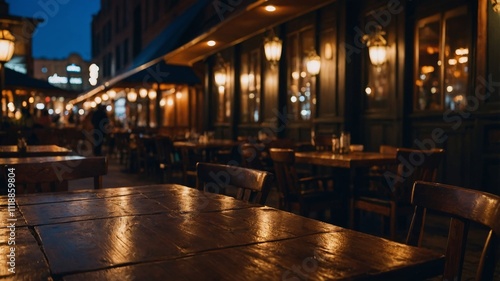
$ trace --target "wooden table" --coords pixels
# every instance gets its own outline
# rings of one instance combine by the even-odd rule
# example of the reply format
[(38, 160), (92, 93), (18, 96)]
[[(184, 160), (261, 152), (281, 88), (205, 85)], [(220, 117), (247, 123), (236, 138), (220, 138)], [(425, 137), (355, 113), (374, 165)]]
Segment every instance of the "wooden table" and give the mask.
[[(269, 207), (248, 204), (225, 196), (206, 193), (184, 186), (170, 184), (136, 187), (105, 189), (20, 196), (16, 197), (18, 206), (11, 216), (4, 205), (0, 218), (6, 224), (15, 223), (15, 254), (16, 278), (26, 280), (118, 280), (299, 280), (294, 278), (317, 280), (365, 280), (370, 279), (405, 280), (409, 277), (425, 277), (438, 275), (443, 269), (444, 259), (442, 255), (426, 249), (413, 247), (303, 217)], [(9, 229), (3, 228), (0, 237), (2, 244), (0, 276), (10, 276), (7, 264)], [(7, 197), (0, 197), (1, 204), (7, 204)]]
[(69, 155), (67, 156), (53, 156), (37, 157), (33, 157), (11, 158), (0, 158), (0, 165), (24, 164), (27, 163), (42, 163), (59, 161), (66, 160), (82, 160), (86, 158), (83, 156), (73, 155)]
[(346, 154), (337, 154), (327, 151), (313, 151), (311, 152), (296, 152), (295, 154), (296, 162), (317, 165), (321, 165), (339, 168), (346, 168), (371, 167), (369, 166), (392, 164), (396, 163), (396, 159), (394, 155), (371, 152), (354, 152)]
[(385, 154), (373, 152), (353, 152), (346, 154), (335, 154), (329, 151), (313, 151), (309, 152), (295, 152), (295, 158), (297, 163), (302, 163), (326, 166), (336, 168), (336, 186), (341, 187), (338, 194), (345, 199), (341, 201), (345, 204), (339, 207), (344, 210), (336, 215), (338, 216), (334, 219), (336, 223), (343, 226), (347, 226), (349, 219), (349, 203), (354, 190), (358, 184), (360, 175), (364, 173), (363, 169), (367, 169), (375, 165), (385, 165), (396, 164), (397, 160), (395, 156), (390, 154)]
[(240, 142), (224, 139), (215, 139), (202, 142), (180, 141), (174, 141), (174, 147), (180, 149), (188, 149), (196, 151), (202, 151), (202, 159), (206, 162), (210, 162), (214, 159), (214, 155), (217, 150), (226, 149), (230, 149), (240, 144)]
[(31, 157), (54, 156), (64, 156), (72, 154), (72, 150), (62, 147), (55, 145), (31, 145), (27, 146), (27, 150), (21, 153), (16, 145), (2, 145), (0, 148), (0, 158), (19, 157)]

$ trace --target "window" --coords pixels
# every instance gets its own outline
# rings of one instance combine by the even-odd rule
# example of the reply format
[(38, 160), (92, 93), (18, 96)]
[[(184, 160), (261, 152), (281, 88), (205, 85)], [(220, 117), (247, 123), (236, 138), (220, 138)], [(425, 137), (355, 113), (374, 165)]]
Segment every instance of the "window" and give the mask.
[(466, 95), (468, 91), (470, 62), (469, 52), (471, 45), (471, 29), (472, 23), (465, 7), (461, 7), (453, 10), (431, 16), (418, 21), (416, 29), (417, 47), (416, 45), (415, 94), (414, 111), (435, 110), (460, 110), (466, 107)]
[(311, 91), (314, 87), (313, 83), (315, 83), (311, 76), (307, 71), (306, 66), (306, 59), (308, 54), (314, 47), (314, 31), (312, 26), (288, 35), (287, 45), (288, 55), (287, 61), (289, 62), (288, 67), (288, 99), (287, 103), (289, 111), (293, 120), (299, 120), (306, 121), (311, 119), (312, 94)]
[(261, 95), (261, 48), (259, 48), (247, 53), (242, 54), (242, 58), (241, 61), (242, 65), (240, 81), (241, 85), (241, 119), (242, 123), (257, 123), (262, 120), (260, 115)]

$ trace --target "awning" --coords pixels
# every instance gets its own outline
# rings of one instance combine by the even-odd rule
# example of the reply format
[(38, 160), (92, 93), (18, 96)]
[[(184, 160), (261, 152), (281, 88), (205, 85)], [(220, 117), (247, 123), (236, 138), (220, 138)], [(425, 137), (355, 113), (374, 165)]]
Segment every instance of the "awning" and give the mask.
[[(180, 41), (190, 25), (213, 0), (198, 0), (164, 29), (134, 60), (129, 68), (120, 74), (112, 78), (101, 85), (96, 87), (83, 95), (70, 102), (74, 104), (79, 103), (99, 93), (125, 79), (137, 73), (147, 69), (153, 66), (153, 71), (157, 63), (163, 62), (163, 56), (170, 51), (173, 50), (186, 43)], [(188, 73), (186, 69), (179, 69), (174, 66), (170, 67), (172, 78), (181, 76), (179, 75), (174, 76), (174, 72), (178, 71)], [(194, 74), (191, 69), (191, 78), (187, 80), (192, 81)], [(172, 82), (183, 83), (181, 80), (177, 81), (169, 80)]]
[(128, 83), (133, 84), (143, 84), (162, 83), (181, 84), (185, 84), (192, 85), (201, 83), (201, 81), (197, 75), (196, 75), (191, 67), (184, 66), (178, 65), (170, 65), (166, 64), (162, 59), (161, 61), (128, 77), (115, 84), (115, 85)]
[(13, 70), (5, 67), (5, 89), (15, 90), (18, 89), (31, 90), (35, 90), (47, 93), (51, 93), (63, 94), (64, 96), (72, 98), (72, 97), (76, 96), (77, 92), (69, 91), (55, 86), (51, 84), (44, 80), (37, 79), (22, 73)]
[[(264, 32), (271, 27), (275, 26), (335, 2), (335, 0), (259, 0), (238, 12), (228, 13), (228, 17), (219, 24), (182, 46), (168, 53), (164, 57), (165, 61), (169, 64), (190, 65), (204, 58), (230, 46), (237, 44), (256, 35)], [(268, 5), (272, 5), (276, 7), (276, 11), (270, 13), (264, 9)], [(211, 47), (206, 44), (210, 40), (214, 40), (217, 44)]]

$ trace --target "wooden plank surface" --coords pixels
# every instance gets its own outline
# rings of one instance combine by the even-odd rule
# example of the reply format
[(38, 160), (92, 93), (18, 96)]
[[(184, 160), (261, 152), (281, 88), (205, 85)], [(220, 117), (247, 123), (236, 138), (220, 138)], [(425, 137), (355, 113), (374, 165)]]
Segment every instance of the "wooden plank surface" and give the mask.
[[(441, 254), (393, 242), (268, 207), (250, 204), (225, 196), (201, 192), (195, 189), (178, 185), (154, 185), (141, 187), (94, 190), (90, 191), (18, 196), (19, 215), (31, 229), (20, 230), (19, 243), (19, 265), (25, 267), (22, 278), (28, 280), (38, 280), (50, 278), (68, 280), (100, 280), (121, 278), (139, 280), (255, 280), (256, 276), (261, 280), (278, 280), (313, 279), (324, 280), (347, 279), (402, 279), (422, 273), (431, 277), (442, 271), (443, 258)], [(5, 245), (9, 233), (0, 231), (0, 245)]]
[[(429, 257), (436, 254), (430, 251), (421, 251), (422, 249), (410, 248), (386, 240), (370, 239), (361, 234), (347, 230), (335, 232), (314, 234), (295, 238), (246, 245), (203, 252), (193, 255), (187, 255), (182, 258), (142, 264), (129, 265), (81, 274), (68, 275), (64, 280), (106, 280), (111, 279), (115, 276), (128, 276), (138, 280), (154, 280), (161, 276), (168, 276), (168, 280), (257, 280), (315, 280), (407, 280), (411, 277), (417, 280), (438, 273), (442, 268), (442, 260), (429, 261)], [(419, 266), (429, 267), (429, 271), (418, 270)], [(411, 259), (411, 264), (406, 262)]]
[(337, 154), (327, 151), (312, 151), (310, 152), (295, 152), (295, 158), (297, 163), (303, 163), (341, 168), (366, 167), (377, 165), (391, 164), (396, 162), (396, 158), (392, 155), (370, 152), (354, 152), (346, 154)]
[(72, 150), (62, 147), (55, 145), (31, 145), (27, 146), (26, 152), (20, 152), (16, 145), (2, 145), (0, 148), (0, 158), (7, 157), (32, 157), (55, 156), (66, 156), (72, 154)]

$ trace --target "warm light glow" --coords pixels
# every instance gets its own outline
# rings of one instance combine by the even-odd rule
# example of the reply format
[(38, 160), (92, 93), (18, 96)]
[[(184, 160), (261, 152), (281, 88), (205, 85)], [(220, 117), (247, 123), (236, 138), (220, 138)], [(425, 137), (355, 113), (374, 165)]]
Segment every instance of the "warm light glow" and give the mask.
[(176, 93), (176, 97), (177, 99), (181, 99), (183, 95), (182, 92), (181, 93), (180, 91)]
[(167, 101), (167, 106), (173, 106), (174, 102), (172, 98), (168, 98)]
[(362, 38), (368, 48), (370, 60), (373, 65), (379, 66), (385, 63), (387, 58), (387, 42), (384, 37), (385, 33), (380, 25), (378, 25), (373, 33), (364, 35)]
[(159, 104), (160, 104), (161, 107), (164, 107), (166, 105), (166, 101), (163, 97), (163, 99), (161, 99)]
[(151, 89), (150, 91), (149, 89), (148, 95), (149, 99), (154, 100), (152, 99), (156, 99), (157, 95), (157, 92), (155, 90)]
[(8, 62), (12, 57), (14, 53), (14, 45), (15, 37), (7, 30), (0, 30), (0, 63)]
[(373, 65), (378, 66), (384, 64), (386, 60), (386, 46), (383, 46), (377, 45), (375, 46), (370, 46), (369, 48), (369, 52), (370, 60)]
[(218, 86), (222, 86), (226, 84), (226, 73), (221, 70), (217, 72), (216, 71), (214, 75), (215, 81), (215, 82)]
[(94, 101), (93, 100), (90, 104), (90, 105), (92, 108), (96, 108), (97, 107), (97, 103)]
[(493, 11), (497, 13), (500, 13), (500, 1), (498, 0), (491, 0), (492, 6)]
[(372, 91), (373, 90), (369, 87), (367, 87), (365, 88), (365, 92), (367, 95), (371, 95)]
[(308, 73), (314, 76), (315, 75), (317, 75), (320, 71), (321, 64), (321, 60), (319, 56), (316, 54), (315, 50), (312, 50), (307, 58), (306, 66), (307, 68)]
[(217, 59), (216, 64), (214, 68), (214, 76), (215, 82), (217, 86), (224, 86), (226, 83), (227, 76), (226, 75), (226, 69), (224, 61), (221, 55), (219, 54), (217, 54)]
[(276, 7), (272, 5), (267, 5), (265, 8), (265, 10), (269, 12), (273, 12), (276, 11)]
[(468, 62), (468, 57), (464, 56), (465, 57), (460, 57), (458, 60), (459, 63), (463, 64)]
[(211, 47), (216, 45), (216, 42), (213, 40), (209, 40), (207, 43), (207, 45)]
[(272, 29), (271, 32), (268, 37), (265, 38), (264, 43), (264, 48), (266, 59), (273, 64), (275, 64), (279, 61), (281, 57), (282, 47), (282, 40), (280, 40), (276, 35), (275, 37), (274, 33)]
[(292, 103), (296, 103), (297, 101), (297, 97), (296, 96), (292, 96), (290, 99)]
[(96, 97), (94, 101), (95, 101), (96, 104), (100, 104), (102, 101), (103, 100), (99, 97)]
[(22, 117), (22, 113), (20, 111), (16, 111), (15, 114), (15, 118), (16, 120), (20, 120)]
[(428, 74), (434, 72), (434, 67), (432, 66), (422, 66), (421, 71), (424, 74)]
[(139, 90), (139, 95), (141, 98), (145, 98), (148, 94), (148, 91), (146, 89), (142, 88)]
[(107, 93), (110, 99), (115, 99), (116, 97), (116, 91), (112, 90), (108, 90), (110, 91), (107, 91)]
[(109, 95), (105, 93), (102, 95), (102, 100), (105, 101), (109, 100)]
[(85, 110), (83, 109), (79, 109), (78, 112), (79, 115), (81, 116), (85, 114)]
[(127, 95), (127, 97), (128, 101), (133, 102), (135, 102), (137, 99), (137, 94), (134, 89), (133, 89), (129, 91)]
[(46, 106), (42, 103), (38, 103), (37, 102), (36, 107), (38, 110), (43, 110), (45, 107)]
[(468, 55), (469, 53), (469, 49), (467, 48), (458, 48), (460, 49), (456, 49), (455, 54), (459, 56), (461, 56)]
[(30, 97), (28, 100), (28, 101), (30, 104), (34, 103), (34, 97)]
[(456, 65), (457, 64), (457, 60), (455, 59), (449, 59), (448, 61), (449, 65)]
[(70, 111), (71, 109), (72, 111), (73, 105), (74, 104), (69, 103), (66, 105), (66, 110)]
[(298, 80), (300, 77), (300, 75), (298, 71), (294, 71), (293, 73), (292, 71), (292, 77), (294, 80)]
[(324, 53), (325, 59), (330, 60), (333, 58), (333, 51), (332, 44), (330, 43), (326, 43), (324, 49)]

